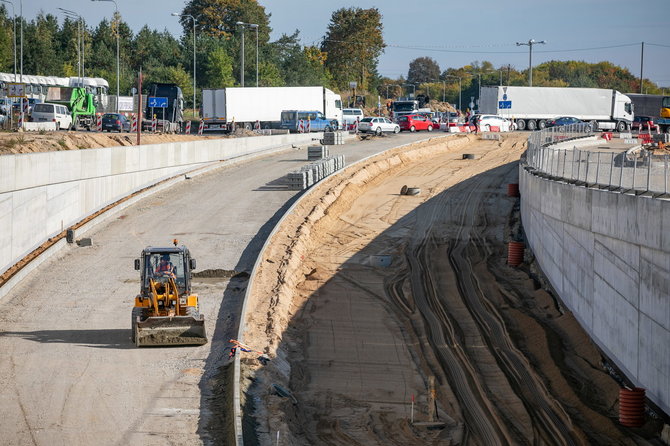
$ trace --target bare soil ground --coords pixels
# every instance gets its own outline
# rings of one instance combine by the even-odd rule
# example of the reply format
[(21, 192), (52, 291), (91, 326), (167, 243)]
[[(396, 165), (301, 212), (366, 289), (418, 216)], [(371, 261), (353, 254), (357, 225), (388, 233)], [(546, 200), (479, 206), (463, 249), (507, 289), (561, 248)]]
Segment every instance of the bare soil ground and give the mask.
[[(14, 132), (0, 131), (0, 155), (9, 154), (43, 152), (63, 150), (73, 150), (119, 146), (132, 146), (137, 144), (137, 136), (133, 133), (102, 133), (82, 131), (36, 132)], [(215, 139), (245, 136), (254, 136), (254, 133), (240, 129), (233, 135), (214, 134), (201, 136), (197, 135), (163, 134), (142, 133), (141, 144), (156, 144), (168, 142), (201, 140), (206, 139)]]
[[(510, 134), (495, 142), (469, 135), (400, 147), (325, 181), (295, 208), (272, 239), (251, 289), (244, 341), (273, 358), (264, 366), (248, 355), (243, 361), (246, 409), (255, 416), (246, 420), (245, 441), (254, 437), (262, 444), (304, 445), (602, 444), (656, 444), (659, 425), (651, 422), (641, 429), (625, 429), (617, 423), (619, 385), (603, 370), (601, 354), (569, 312), (531, 277), (528, 263), (514, 269), (506, 264), (506, 242), (519, 235), (518, 199), (506, 197), (506, 184), (518, 181), (518, 160), (525, 148), (526, 134)], [(421, 188), (419, 196), (400, 195), (402, 185)], [(475, 154), (475, 160), (462, 159), (465, 152)]]

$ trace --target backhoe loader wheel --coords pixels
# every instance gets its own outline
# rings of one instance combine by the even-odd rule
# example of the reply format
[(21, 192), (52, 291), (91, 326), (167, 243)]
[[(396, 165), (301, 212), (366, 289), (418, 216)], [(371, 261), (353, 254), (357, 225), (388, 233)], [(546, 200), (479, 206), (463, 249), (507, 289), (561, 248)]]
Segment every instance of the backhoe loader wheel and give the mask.
[(132, 320), (131, 323), (131, 338), (133, 343), (137, 342), (136, 341), (135, 337), (136, 331), (137, 316), (140, 317), (140, 320), (144, 320), (146, 317), (146, 309), (138, 307), (133, 307), (131, 315)]

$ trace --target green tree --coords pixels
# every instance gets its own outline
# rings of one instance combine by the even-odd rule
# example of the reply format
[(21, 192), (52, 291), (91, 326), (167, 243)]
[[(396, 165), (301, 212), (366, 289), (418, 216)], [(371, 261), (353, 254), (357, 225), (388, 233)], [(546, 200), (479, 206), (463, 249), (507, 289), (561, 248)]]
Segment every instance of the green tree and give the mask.
[(420, 57), (410, 62), (409, 67), (408, 76), (407, 78), (409, 83), (417, 83), (433, 82), (439, 79), (440, 73), (440, 68), (438, 64), (434, 59), (427, 57)]
[(4, 3), (0, 5), (0, 71), (7, 72), (14, 72), (14, 37), (13, 32), (14, 28), (13, 17), (9, 15), (6, 5)]
[(269, 23), (269, 15), (265, 13), (265, 8), (255, 0), (190, 0), (183, 9), (180, 21), (184, 29), (184, 35), (192, 32), (193, 23), (190, 18), (184, 15), (192, 15), (196, 20), (196, 29), (198, 33), (203, 33), (215, 37), (231, 37), (235, 32), (237, 22), (259, 24), (259, 41), (267, 44), (271, 30)]
[(265, 59), (270, 61), (277, 67), (280, 77), (286, 86), (299, 86), (322, 85), (328, 86), (330, 82), (330, 78), (324, 64), (327, 56), (316, 47), (304, 47), (300, 44), (299, 31), (296, 30), (292, 35), (283, 34), (278, 40), (268, 45), (268, 49), (265, 54)]
[(28, 73), (38, 75), (50, 75), (59, 74), (60, 63), (59, 58), (61, 50), (58, 40), (59, 27), (56, 17), (50, 14), (45, 15), (40, 13), (35, 20), (25, 26), (24, 31), (24, 38), (26, 42), (24, 45), (24, 55), (23, 59), (24, 69), (24, 73)]
[(279, 68), (271, 62), (261, 62), (259, 65), (259, 86), (264, 87), (273, 87), (284, 86), (286, 85), (281, 75)]
[(220, 88), (232, 86), (236, 83), (233, 74), (233, 60), (225, 49), (221, 47), (217, 47), (211, 51), (208, 55), (205, 72), (205, 82), (200, 84), (206, 85), (212, 88)]
[(328, 55), (324, 65), (332, 75), (336, 84), (341, 88), (348, 88), (348, 82), (357, 81), (360, 89), (367, 89), (371, 78), (376, 71), (378, 60), (385, 47), (382, 32), (383, 28), (382, 17), (377, 8), (364, 9), (353, 7), (339, 9), (333, 13), (325, 36), (320, 49)]

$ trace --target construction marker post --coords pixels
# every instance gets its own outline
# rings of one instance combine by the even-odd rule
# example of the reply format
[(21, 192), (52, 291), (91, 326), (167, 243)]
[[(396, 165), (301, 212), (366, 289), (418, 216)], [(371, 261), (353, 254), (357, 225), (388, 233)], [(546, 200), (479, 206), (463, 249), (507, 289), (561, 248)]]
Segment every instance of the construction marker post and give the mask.
[(307, 122), (306, 133), (310, 133), (311, 131), (311, 118), (308, 116)]
[(97, 115), (96, 113), (96, 128), (97, 132), (102, 132), (102, 115), (98, 113)]
[(198, 131), (198, 135), (202, 135), (204, 130), (204, 120), (201, 119), (199, 124)]
[(185, 129), (184, 133), (186, 134), (190, 134), (191, 132), (191, 121), (189, 120), (186, 121)]
[(137, 116), (136, 114), (132, 114), (131, 127), (131, 132), (136, 132), (137, 130)]
[(153, 114), (153, 120), (152, 118), (151, 128), (153, 133), (156, 133), (157, 125), (157, 118), (156, 114)]

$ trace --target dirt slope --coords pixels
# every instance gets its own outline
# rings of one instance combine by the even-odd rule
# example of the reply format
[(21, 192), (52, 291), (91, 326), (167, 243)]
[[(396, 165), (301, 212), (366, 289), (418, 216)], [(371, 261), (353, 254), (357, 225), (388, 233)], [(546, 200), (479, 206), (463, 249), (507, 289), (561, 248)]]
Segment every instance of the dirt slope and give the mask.
[[(64, 150), (73, 150), (119, 146), (131, 146), (137, 144), (137, 135), (128, 133), (102, 133), (82, 131), (74, 132), (58, 131), (60, 132), (0, 132), (0, 155), (6, 154), (42, 152)], [(254, 136), (253, 132), (246, 132), (241, 129), (234, 135), (225, 135), (221, 134), (204, 136), (191, 135), (157, 134), (143, 133), (141, 137), (141, 144), (156, 144), (168, 142), (224, 138), (242, 136)]]
[[(505, 244), (513, 231), (515, 199), (505, 196), (506, 183), (517, 181), (517, 160), (524, 149), (525, 135), (505, 135), (502, 141), (485, 141), (469, 136), (399, 148), (386, 157), (377, 157), (364, 168), (325, 183), (320, 194), (314, 194), (294, 211), (274, 238), (253, 286), (245, 340), (274, 358), (264, 367), (249, 357), (243, 361), (246, 376), (255, 376), (249, 391), (255, 402), (256, 433), (261, 444), (274, 443), (278, 434), (285, 444), (365, 445), (370, 444), (634, 444), (646, 441), (615, 424), (618, 386), (602, 369), (600, 354), (570, 314), (529, 277), (527, 268), (516, 269), (506, 266)], [(419, 196), (399, 195), (402, 185), (422, 188)], [(477, 160), (462, 160), (462, 152), (475, 153)], [(423, 422), (437, 422), (439, 429), (429, 429)], [(289, 399), (278, 395), (282, 388), (291, 392)]]

